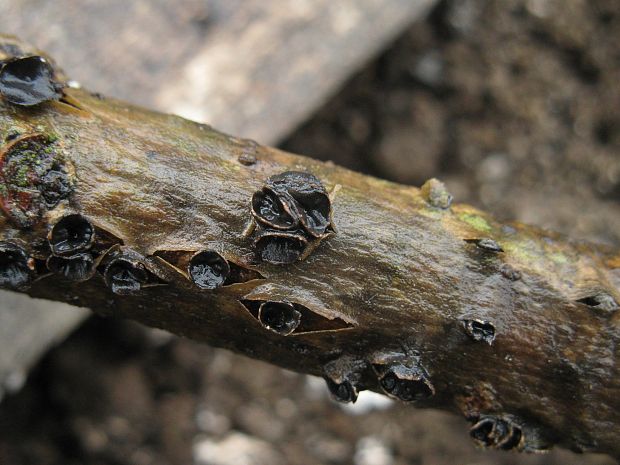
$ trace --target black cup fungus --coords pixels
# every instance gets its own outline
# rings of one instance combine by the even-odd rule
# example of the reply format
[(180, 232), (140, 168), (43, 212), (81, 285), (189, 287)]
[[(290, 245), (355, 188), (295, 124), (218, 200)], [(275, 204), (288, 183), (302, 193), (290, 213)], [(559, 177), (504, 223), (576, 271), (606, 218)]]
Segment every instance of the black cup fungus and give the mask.
[(62, 95), (59, 91), (61, 87), (54, 79), (54, 71), (52, 67), (45, 58), (38, 56), (27, 56), (29, 57), (17, 58), (6, 63), (0, 71), (0, 94), (8, 101), (13, 104), (23, 106), (31, 106), (39, 104), (43, 102), (58, 99)]
[(258, 318), (265, 328), (285, 336), (291, 334), (299, 325), (301, 318), (301, 314), (290, 302), (279, 302), (269, 301), (262, 304), (259, 309)]
[(26, 287), (31, 281), (34, 276), (34, 264), (24, 249), (17, 245), (9, 242), (2, 241), (0, 244), (0, 288), (15, 289), (20, 289)]
[(196, 253), (190, 260), (188, 267), (188, 273), (193, 283), (201, 289), (215, 289), (223, 285), (228, 277), (231, 270), (229, 264), (226, 259), (216, 252), (207, 250)]
[(48, 240), (53, 254), (60, 256), (69, 256), (88, 249), (92, 246), (95, 236), (94, 228), (90, 221), (81, 215), (77, 214), (71, 214), (60, 219), (52, 228), (48, 236)]

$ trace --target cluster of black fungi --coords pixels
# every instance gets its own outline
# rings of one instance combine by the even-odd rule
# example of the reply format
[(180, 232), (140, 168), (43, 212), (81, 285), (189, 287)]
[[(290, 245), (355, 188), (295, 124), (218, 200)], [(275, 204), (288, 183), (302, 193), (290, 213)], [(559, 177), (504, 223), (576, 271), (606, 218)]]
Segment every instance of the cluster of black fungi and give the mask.
[(318, 178), (309, 173), (293, 171), (288, 171), (268, 178), (261, 190), (254, 193), (251, 202), (251, 210), (257, 225), (255, 247), (260, 257), (264, 262), (280, 265), (292, 263), (303, 257), (305, 252), (316, 245), (333, 231), (331, 216), (331, 201), (324, 187)]
[[(121, 250), (104, 234), (100, 241), (96, 241), (96, 229), (88, 219), (78, 214), (71, 214), (63, 217), (53, 225), (47, 236), (47, 258), (38, 260), (28, 255), (25, 248), (15, 242), (5, 241), (0, 242), (0, 287), (14, 289), (25, 289), (38, 274), (54, 273), (69, 282), (83, 282), (93, 277), (97, 271), (101, 272), (106, 283), (114, 293), (122, 295), (132, 294), (140, 290), (150, 279), (150, 275), (140, 261), (140, 256), (130, 250)], [(45, 267), (38, 265), (37, 261), (42, 261)]]
[(54, 69), (44, 57), (34, 55), (34, 56), (15, 57), (1, 63), (0, 74), (0, 94), (4, 99), (13, 104), (23, 106), (33, 106), (46, 101), (59, 99), (62, 95), (62, 85), (56, 81)]
[[(407, 403), (422, 401), (431, 397), (435, 394), (435, 390), (427, 372), (416, 357), (409, 357), (405, 356), (393, 358), (391, 353), (388, 358), (382, 361), (374, 360), (369, 362), (345, 356), (328, 363), (324, 367), (324, 378), (331, 394), (335, 400), (342, 402), (354, 402), (358, 399), (358, 392), (368, 387), (362, 383), (362, 379), (368, 379), (367, 372), (370, 368), (382, 391), (390, 397)], [(474, 423), (469, 432), (472, 439), (480, 446), (486, 448), (509, 450), (510, 449), (522, 449), (524, 441), (523, 431), (516, 419), (509, 415), (480, 415), (469, 420)]]
[[(45, 251), (34, 258), (16, 241), (0, 241), (0, 287), (12, 289), (25, 289), (38, 274), (54, 273), (69, 282), (81, 282), (89, 280), (98, 272), (102, 274), (105, 282), (114, 293), (121, 295), (135, 294), (144, 287), (163, 282), (146, 269), (144, 262), (144, 256), (126, 247), (121, 247), (122, 241), (110, 234), (96, 227), (85, 217), (79, 214), (70, 214), (63, 217), (52, 226), (47, 236)], [(218, 252), (209, 249), (193, 253), (187, 264), (187, 272), (190, 279), (198, 288), (211, 290), (221, 286), (261, 278), (260, 274), (228, 261)], [(267, 308), (261, 313), (263, 319), (270, 322), (271, 326), (277, 327), (272, 312)]]
[(359, 391), (365, 388), (361, 381), (365, 370), (370, 367), (384, 393), (390, 397), (405, 402), (415, 402), (430, 398), (435, 394), (435, 390), (425, 369), (417, 359), (403, 358), (380, 362), (375, 361), (368, 364), (360, 361), (348, 362), (341, 364), (341, 359), (331, 362), (324, 367), (324, 378), (331, 394), (339, 402), (356, 402)]

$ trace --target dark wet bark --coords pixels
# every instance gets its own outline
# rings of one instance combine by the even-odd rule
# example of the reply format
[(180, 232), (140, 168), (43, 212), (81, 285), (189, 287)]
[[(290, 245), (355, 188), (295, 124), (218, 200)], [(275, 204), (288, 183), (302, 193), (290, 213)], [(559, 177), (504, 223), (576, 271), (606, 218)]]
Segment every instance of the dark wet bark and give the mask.
[[(620, 336), (620, 253), (521, 224), (502, 224), (470, 206), (451, 203), (449, 194), (435, 181), (421, 189), (394, 184), (220, 133), (208, 126), (144, 110), (67, 87), (61, 100), (24, 108), (2, 100), (0, 107), (1, 241), (10, 254), (0, 257), (0, 269), (19, 274), (18, 288), (34, 296), (88, 307), (103, 315), (128, 318), (301, 372), (324, 376), (336, 398), (352, 401), (360, 390), (372, 389), (414, 404), (462, 412), (472, 423), (472, 438), (484, 447), (537, 451), (558, 443), (575, 450), (592, 450), (620, 457), (620, 372), (617, 361)], [(284, 230), (264, 224), (252, 212), (252, 197), (288, 170), (315, 175), (320, 187), (308, 176), (309, 192), (326, 192), (329, 198), (307, 203), (298, 185), (276, 192), (270, 201), (291, 217)], [(53, 185), (44, 180), (51, 170), (63, 174), (68, 191), (52, 205), (42, 201)], [(270, 246), (269, 256), (287, 255), (286, 265), (275, 265), (262, 254), (261, 239), (266, 230), (279, 239)], [(307, 216), (319, 203), (323, 212), (328, 201), (331, 217), (310, 223)], [(37, 161), (49, 163), (49, 170), (37, 171)], [(289, 259), (296, 246), (302, 251)]]

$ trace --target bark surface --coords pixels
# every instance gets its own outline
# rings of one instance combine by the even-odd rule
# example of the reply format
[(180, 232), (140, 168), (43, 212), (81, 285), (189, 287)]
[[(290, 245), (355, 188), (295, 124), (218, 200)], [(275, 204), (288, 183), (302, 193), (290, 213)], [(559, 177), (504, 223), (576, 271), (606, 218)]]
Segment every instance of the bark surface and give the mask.
[[(27, 108), (0, 102), (2, 194), (1, 241), (26, 251), (33, 281), (26, 291), (32, 296), (88, 307), (103, 315), (128, 318), (301, 372), (324, 376), (337, 398), (350, 399), (361, 389), (372, 389), (423, 406), (461, 412), (473, 423), (472, 438), (485, 447), (537, 451), (558, 443), (575, 450), (606, 452), (620, 458), (620, 378), (617, 360), (620, 335), (620, 253), (600, 246), (574, 241), (551, 232), (519, 224), (503, 224), (467, 205), (453, 204), (441, 184), (431, 180), (421, 189), (391, 183), (223, 134), (206, 125), (140, 109), (78, 89), (65, 88), (64, 98)], [(289, 265), (271, 265), (260, 258), (255, 243), (258, 229), (251, 211), (251, 198), (271, 176), (297, 170), (315, 175), (330, 194), (332, 231), (314, 242), (301, 259)], [(63, 254), (57, 251), (51, 228), (68, 215), (81, 214), (95, 229), (85, 249), (96, 265), (89, 280), (74, 283), (62, 277)], [(207, 291), (193, 284), (188, 267), (192, 255), (205, 250), (218, 252), (233, 270), (224, 286)], [(51, 161), (54, 170), (63, 173), (70, 193), (56, 202), (40, 201), (38, 195), (49, 198), (48, 185), (36, 177), (38, 163)], [(275, 331), (277, 321), (267, 320), (265, 302), (293, 307), (298, 322), (289, 334)], [(110, 274), (111, 265), (121, 258), (129, 274)], [(118, 279), (133, 286), (119, 290)], [(52, 251), (61, 265), (51, 266)]]

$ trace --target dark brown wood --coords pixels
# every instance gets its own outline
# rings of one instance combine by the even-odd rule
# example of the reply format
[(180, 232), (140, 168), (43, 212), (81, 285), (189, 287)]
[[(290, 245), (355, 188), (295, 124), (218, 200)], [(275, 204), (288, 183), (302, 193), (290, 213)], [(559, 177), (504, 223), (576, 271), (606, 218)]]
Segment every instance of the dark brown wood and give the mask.
[[(328, 377), (340, 398), (351, 398), (355, 391), (370, 389), (387, 393), (420, 406), (462, 412), (472, 423), (472, 435), (482, 446), (538, 452), (558, 443), (576, 450), (605, 452), (620, 457), (617, 439), (620, 429), (620, 370), (617, 363), (620, 338), (620, 253), (600, 246), (573, 241), (556, 234), (521, 224), (504, 225), (468, 205), (451, 205), (442, 185), (432, 180), (421, 190), (357, 174), (342, 168), (265, 147), (177, 117), (154, 113), (82, 91), (68, 88), (64, 102), (48, 102), (33, 110), (3, 104), (0, 108), (0, 134), (4, 138), (17, 127), (20, 139), (41, 141), (36, 153), (59, 157), (76, 188), (71, 197), (44, 211), (40, 221), (29, 228), (17, 227), (12, 209), (0, 221), (2, 240), (21, 245), (37, 261), (38, 279), (28, 291), (29, 295), (86, 306), (105, 315), (131, 318), (193, 339), (229, 349), (294, 370)], [(285, 266), (271, 265), (257, 257), (255, 241), (258, 230), (250, 211), (251, 198), (271, 176), (291, 170), (313, 173), (331, 194), (333, 232), (319, 238), (303, 259)], [(100, 265), (93, 279), (71, 284), (44, 271), (49, 228), (65, 216), (77, 212), (97, 228), (92, 253)], [(201, 290), (190, 281), (185, 271), (191, 255), (201, 250), (215, 250), (240, 271), (229, 285), (213, 290)], [(120, 252), (144, 286), (133, 295), (113, 293), (109, 286), (117, 276), (108, 271)], [(300, 322), (289, 335), (263, 315), (263, 302), (282, 302), (285, 315), (299, 313)], [(22, 156), (14, 140), (0, 148), (5, 158)]]

